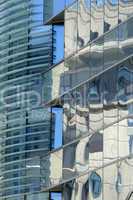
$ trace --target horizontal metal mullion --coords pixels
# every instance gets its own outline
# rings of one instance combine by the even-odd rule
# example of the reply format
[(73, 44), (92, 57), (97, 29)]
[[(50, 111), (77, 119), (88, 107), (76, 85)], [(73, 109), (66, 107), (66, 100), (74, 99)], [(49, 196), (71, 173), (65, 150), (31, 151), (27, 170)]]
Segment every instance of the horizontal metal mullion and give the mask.
[(14, 3), (10, 1), (8, 3), (7, 0), (3, 3), (5, 4), (3, 6), (0, 2), (0, 9), (1, 7), (0, 11), (1, 13), (7, 11), (8, 8), (8, 12), (13, 11), (14, 11), (14, 7), (16, 10), (16, 6), (17, 8), (21, 7), (21, 9), (24, 8), (22, 9), (26, 8), (23, 6), (27, 6), (28, 4), (29, 8), (32, 4), (32, 0), (30, 0), (26, 2), (25, 2), (21, 0), (17, 2)]
[[(26, 55), (34, 53), (43, 52), (44, 56), (46, 53), (46, 55), (50, 55), (48, 53), (52, 48), (53, 47), (49, 47), (35, 48), (32, 49), (32, 48), (29, 49), (28, 45), (25, 45), (24, 47), (28, 48), (26, 50), (25, 52), (23, 49), (21, 49), (23, 46), (22, 47), (14, 48), (15, 49), (10, 49), (6, 52), (4, 52), (6, 53), (1, 55), (3, 58), (4, 56), (4, 58), (0, 60), (1, 62), (1, 60), (14, 58), (18, 56)], [(16, 51), (18, 50), (18, 52), (14, 53), (11, 55), (10, 56), (6, 54), (8, 53), (13, 50), (17, 50)], [(45, 44), (44, 45), (45, 47)]]
[[(22, 33), (25, 34), (29, 37), (30, 36), (29, 31), (29, 30), (32, 31), (32, 28), (36, 28), (40, 27), (40, 25), (38, 26), (39, 25), (34, 26), (30, 24), (26, 27), (23, 27), (18, 29), (10, 30), (10, 34), (16, 34), (20, 35), (18, 34), (22, 35)], [(4, 39), (3, 36), (7, 36), (5, 35), (9, 36), (9, 34), (6, 30), (6, 32), (4, 32), (1, 34), (0, 35), (0, 39), (3, 40)], [(45, 32), (48, 32), (46, 31), (45, 30), (44, 28), (44, 31)], [(39, 32), (37, 29), (37, 34)], [(33, 35), (36, 33), (31, 34)], [(42, 23), (41, 26), (43, 26)], [(52, 30), (51, 31), (52, 33)], [(23, 32), (24, 30), (24, 33)]]
[[(25, 79), (29, 79), (34, 77), (37, 78), (35, 77), (42, 75), (39, 73), (35, 73), (37, 74), (30, 74), (22, 75), (21, 77), (15, 78), (9, 80), (3, 81), (1, 82), (0, 80), (0, 88), (6, 86), (8, 84), (14, 84), (12, 85), (16, 84), (17, 81), (23, 80), (24, 82)], [(21, 84), (23, 84), (22, 82)]]
[[(40, 178), (41, 176), (42, 175), (38, 176), (40, 177), (34, 176), (22, 175), (24, 176), (14, 177), (16, 178), (11, 178), (3, 180), (2, 179), (2, 183), (9, 182), (10, 181), (23, 179), (26, 178), (24, 179), (30, 178), (34, 178), (32, 179), (36, 178)], [(25, 185), (26, 185), (26, 184), (25, 183)]]
[[(3, 146), (2, 145), (2, 150), (0, 150), (0, 154), (2, 155), (2, 153), (8, 156), (11, 156), (9, 155), (13, 153), (8, 153), (4, 152), (5, 150), (10, 149), (10, 150), (14, 148), (15, 147), (19, 147), (24, 146), (30, 144), (36, 144), (45, 143), (49, 143), (49, 137), (48, 138), (46, 137), (45, 139), (37, 140), (27, 141), (27, 140), (21, 143), (21, 142), (17, 144), (14, 144), (6, 146), (7, 145)], [(27, 136), (29, 136), (28, 133)], [(47, 135), (49, 136), (49, 134)], [(15, 153), (17, 153), (16, 151)]]
[[(20, 160), (16, 160), (2, 163), (0, 165), (0, 169), (6, 166), (11, 166), (13, 164), (19, 163), (19, 164), (23, 162), (28, 162), (33, 160), (33, 156), (32, 158), (24, 158)], [(35, 156), (38, 158), (39, 158), (39, 156)]]
[[(46, 134), (44, 133), (49, 134), (49, 131), (47, 130), (41, 130), (43, 131), (40, 131), (36, 132), (38, 131), (34, 132), (29, 132), (28, 134), (26, 133), (21, 134), (17, 135), (13, 136), (15, 135), (11, 136), (10, 136), (2, 138), (2, 142), (1, 140), (0, 144), (1, 145), (8, 140), (12, 140), (18, 138), (29, 136), (32, 136), (42, 134)], [(6, 145), (9, 146), (11, 145)], [(2, 137), (3, 137), (3, 136), (2, 135)]]
[[(2, 32), (0, 32), (0, 39), (2, 37), (3, 39), (3, 33), (6, 37), (6, 35), (9, 35), (9, 31), (10, 31), (10, 34), (17, 33), (17, 32), (21, 32), (23, 30), (29, 32), (30, 29), (35, 28), (42, 26), (42, 23), (38, 24), (32, 23), (31, 19), (30, 21), (31, 23), (30, 24), (28, 23), (29, 21), (28, 19), (27, 24), (25, 24), (26, 25), (28, 26), (18, 27), (20, 28), (15, 28), (14, 30), (9, 30), (11, 29), (5, 30)], [(23, 24), (19, 24), (21, 25), (25, 25)], [(26, 22), (22, 22), (24, 23)], [(14, 26), (16, 27), (16, 25)], [(14, 28), (13, 26), (12, 28)], [(26, 28), (23, 28), (24, 27)]]
[(39, 122), (41, 123), (27, 124), (17, 127), (11, 128), (5, 129), (7, 130), (0, 131), (0, 135), (1, 135), (8, 132), (21, 130), (22, 129), (34, 127), (39, 125), (39, 126), (43, 125), (41, 126), (45, 125), (44, 122)]
[(35, 149), (30, 150), (26, 150), (22, 151), (22, 150), (18, 152), (11, 153), (9, 154), (1, 155), (0, 161), (2, 162), (6, 162), (4, 160), (2, 160), (8, 157), (17, 156), (21, 155), (20, 156), (27, 153), (31, 153), (41, 151), (47, 151), (49, 148), (49, 144), (48, 147)]
[[(37, 59), (46, 58), (52, 57), (48, 54), (45, 55), (45, 53), (43, 56), (39, 56), (39, 55), (35, 57), (35, 56), (32, 57), (31, 55), (29, 58), (28, 54), (30, 54), (38, 52), (39, 51), (35, 48), (28, 49), (28, 45), (27, 47), (27, 50), (26, 51), (22, 51), (18, 53), (13, 53), (13, 54), (8, 56), (8, 55), (3, 58), (0, 59), (0, 65), (3, 64), (1, 63), (8, 60), (6, 59), (10, 60), (8, 59), (13, 59), (18, 57), (19, 56), (24, 56), (24, 59), (26, 55), (27, 57), (27, 61), (29, 61), (33, 60), (33, 61)], [(3, 67), (3, 69), (0, 67), (0, 71), (1, 70), (6, 69)], [(23, 60), (22, 57), (21, 60)], [(45, 46), (45, 44), (43, 45)], [(43, 48), (45, 49), (45, 47)]]
[[(29, 66), (27, 66), (21, 69), (12, 70), (12, 71), (1, 74), (0, 73), (0, 78), (2, 78), (10, 75), (13, 74), (20, 72), (28, 71), (28, 70), (32, 69), (36, 69), (37, 66), (38, 70), (40, 68), (42, 68), (46, 66), (48, 67), (49, 62), (42, 64), (37, 64)], [(28, 62), (28, 60), (23, 60), (22, 62), (12, 63), (15, 64), (19, 64), (24, 62)]]

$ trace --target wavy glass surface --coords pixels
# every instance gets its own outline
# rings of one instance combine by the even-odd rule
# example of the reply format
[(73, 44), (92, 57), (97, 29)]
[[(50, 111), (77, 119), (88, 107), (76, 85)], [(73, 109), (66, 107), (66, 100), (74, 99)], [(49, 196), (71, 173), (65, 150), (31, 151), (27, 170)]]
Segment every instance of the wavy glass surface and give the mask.
[[(133, 17), (122, 23), (118, 26), (97, 39), (84, 48), (79, 51), (75, 54), (67, 58), (63, 61), (52, 68), (48, 72), (44, 73), (44, 86), (46, 83), (51, 90), (51, 94), (46, 101), (45, 97), (43, 102), (49, 102), (55, 99), (58, 95), (62, 95), (78, 85), (79, 85), (96, 75), (96, 76), (106, 70), (116, 65), (132, 55), (133, 53), (133, 45), (132, 47), (133, 39), (133, 33), (132, 29), (133, 25)], [(77, 48), (77, 46), (73, 44), (73, 48)], [(54, 82), (56, 76), (56, 84)], [(50, 76), (50, 79), (47, 78)], [(70, 42), (68, 46), (70, 46)], [(69, 48), (68, 51), (69, 53)]]
[[(132, 173), (133, 163), (133, 159), (130, 159), (128, 157), (121, 159), (120, 163), (119, 161), (118, 161), (102, 168), (86, 173), (77, 178), (73, 178), (71, 181), (65, 182), (59, 186), (62, 188), (63, 194), (64, 199), (67, 200), (82, 199), (87, 200), (88, 198), (101, 200), (106, 199), (112, 200), (112, 197), (114, 200), (123, 199), (132, 200), (133, 196), (133, 183), (132, 185), (133, 180)], [(55, 189), (53, 186), (53, 190)]]
[[(106, 0), (104, 4), (101, 0), (96, 5), (96, 2), (88, 0), (79, 0), (74, 3), (70, 6), (66, 8), (65, 13), (65, 60), (60, 63), (56, 65), (49, 71), (44, 75), (44, 85), (46, 84), (51, 90), (51, 94), (48, 98), (44, 98), (45, 103), (55, 99), (58, 95), (62, 95), (63, 93), (68, 91), (97, 74), (105, 70), (118, 63), (122, 60), (129, 56), (133, 53), (132, 42), (132, 27), (133, 25), (132, 10), (133, 5), (131, 1), (124, 2), (123, 0), (118, 3), (116, 0), (114, 4), (111, 0)], [(55, 78), (56, 76), (57, 87), (55, 83)], [(121, 16), (120, 13), (122, 10), (123, 14)], [(47, 79), (50, 76), (51, 81)], [(94, 30), (97, 28), (99, 30)]]
[[(102, 167), (125, 157), (132, 156), (133, 150), (133, 109), (133, 100), (132, 96), (133, 92), (133, 66), (131, 62), (132, 57), (95, 78), (74, 89), (70, 92), (64, 95), (63, 96), (60, 101), (63, 109), (63, 147), (52, 152), (48, 156), (43, 158), (41, 163), (42, 183), (44, 189), (47, 188), (62, 184), (62, 182), (66, 182), (88, 171), (88, 172)], [(48, 175), (46, 169), (49, 169)]]

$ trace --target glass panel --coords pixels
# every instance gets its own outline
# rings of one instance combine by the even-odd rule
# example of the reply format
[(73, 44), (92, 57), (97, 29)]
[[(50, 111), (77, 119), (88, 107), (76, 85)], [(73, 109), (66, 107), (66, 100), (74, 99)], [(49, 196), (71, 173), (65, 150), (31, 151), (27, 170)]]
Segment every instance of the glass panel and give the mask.
[(64, 25), (53, 25), (53, 42), (54, 40), (53, 45), (53, 64), (55, 64), (61, 61), (64, 57)]
[[(133, 36), (133, 27), (132, 29), (133, 25), (133, 18), (129, 19), (125, 24), (124, 22), (123, 27), (121, 24), (119, 31), (119, 38), (120, 44), (119, 44), (121, 47), (122, 52), (124, 52), (124, 57), (126, 57), (132, 54), (133, 52), (132, 40)], [(129, 42), (130, 40), (130, 44)]]
[(64, 75), (63, 79), (64, 77), (64, 87), (65, 91), (70, 89), (74, 87), (78, 84), (78, 79), (81, 79), (79, 78), (80, 76), (80, 69), (78, 69), (78, 56), (76, 55), (77, 56), (73, 56), (65, 60), (65, 67), (67, 71), (65, 71)]
[(52, 109), (52, 113), (54, 113), (54, 115), (52, 119), (52, 125), (54, 129), (54, 141), (52, 145), (52, 147), (53, 149), (58, 148), (61, 146), (62, 146), (62, 137), (63, 137), (62, 133), (63, 117), (63, 109), (60, 107), (53, 107)]
[(65, 14), (65, 58), (72, 54), (72, 53), (76, 52), (77, 48), (77, 32), (78, 28), (77, 30), (78, 22), (78, 6), (77, 2), (75, 3), (68, 8), (66, 9)]
[(89, 67), (88, 65), (90, 73), (88, 74), (92, 75), (96, 74), (102, 71), (103, 69), (104, 60), (102, 59), (104, 59), (103, 56), (103, 46), (104, 42), (103, 37), (99, 38), (98, 40), (91, 44), (90, 49), (91, 47), (90, 52), (90, 60), (88, 57), (89, 63)]
[(76, 1), (74, 0), (65, 0), (66, 6), (66, 7), (70, 5)]
[(118, 69), (116, 68), (114, 69), (108, 70), (108, 72), (103, 74), (102, 79), (102, 95), (104, 107), (104, 128), (106, 128), (112, 124), (117, 122), (118, 118), (118, 110), (117, 93), (117, 81)]
[(26, 170), (27, 168), (26, 172), (28, 176), (31, 176), (40, 177), (40, 158), (38, 157), (34, 157), (34, 160), (30, 160), (26, 162)]
[(100, 3), (102, 4), (97, 4), (96, 1), (91, 0), (91, 26), (90, 39), (91, 41), (95, 39), (99, 36), (103, 34), (104, 25), (103, 16), (104, 12), (103, 8), (104, 4)]
[(63, 79), (64, 69), (64, 62), (62, 62), (57, 66), (53, 68), (47, 72), (43, 74), (43, 93), (44, 103), (45, 103), (51, 100), (56, 98), (57, 97), (62, 93), (63, 93), (64, 89)]
[[(41, 192), (43, 193), (34, 194), (26, 195), (26, 199), (29, 200), (44, 200), (49, 198), (49, 193), (45, 192), (46, 193)], [(22, 200), (20, 199), (19, 199), (20, 197), (17, 199), (11, 199), (14, 200)], [(10, 200), (10, 199), (9, 198), (9, 200)]]
[(63, 108), (64, 110), (63, 115), (64, 113), (63, 118), (63, 123), (64, 121), (63, 126), (64, 124), (63, 131), (63, 135), (64, 139), (63, 140), (63, 144), (65, 144), (69, 142), (70, 142), (76, 138), (76, 99), (75, 90), (73, 93), (69, 93), (63, 96)]
[(107, 31), (112, 29), (112, 27), (116, 26), (118, 23), (118, 0), (105, 0), (105, 4), (104, 13), (105, 14), (104, 17), (104, 32), (108, 32)]
[(62, 150), (57, 150), (57, 151), (50, 154), (46, 157), (42, 157), (40, 162), (41, 166), (41, 173), (40, 171), (41, 175), (42, 187), (46, 187), (45, 188), (49, 187), (53, 185), (59, 184), (62, 179), (62, 168), (63, 154), (63, 150), (61, 149)]
[[(118, 153), (118, 157), (121, 158), (121, 157), (129, 155), (130, 151), (132, 154), (132, 137), (129, 137), (131, 136), (129, 131), (128, 133), (129, 128), (128, 130), (128, 120), (126, 119), (119, 121), (118, 126), (119, 124), (118, 131), (118, 138), (119, 142), (118, 151), (119, 149)], [(131, 127), (130, 127), (131, 129), (133, 128)]]
[(117, 159), (119, 151), (118, 150), (118, 122), (118, 112), (117, 93), (117, 85), (116, 87), (117, 79), (117, 73), (118, 69), (117, 68), (113, 68), (103, 75), (103, 93), (104, 111), (104, 163), (109, 162), (114, 159)]
[(91, 82), (90, 82), (88, 94), (89, 104), (89, 122), (90, 130), (93, 130), (95, 133), (97, 130), (101, 130), (103, 126), (103, 105), (101, 95), (101, 85), (102, 81), (101, 77), (97, 79)]
[[(63, 151), (63, 175), (64, 179), (67, 179), (86, 171), (90, 169), (91, 170), (96, 169), (94, 168), (102, 166), (103, 160), (102, 162), (103, 146), (103, 138), (102, 133), (97, 133), (86, 137), (77, 142), (76, 142), (65, 147)], [(82, 148), (82, 152), (81, 150)]]
[(58, 0), (45, 0), (44, 3), (44, 22), (46, 22), (51, 18), (55, 16), (59, 13), (64, 10), (65, 6), (65, 0), (60, 0), (62, 1)]
[(107, 68), (112, 65), (118, 62), (119, 61), (119, 57), (118, 44), (119, 44), (118, 41), (118, 28), (115, 29), (104, 36), (104, 68)]
[(76, 136), (77, 138), (89, 134), (89, 110), (87, 94), (88, 91), (87, 84), (84, 84), (84, 85), (78, 88), (77, 88), (76, 92), (77, 96), (76, 101)]
[(132, 96), (131, 91), (132, 87), (131, 84), (132, 84), (131, 80), (132, 76), (131, 77), (132, 73), (132, 69), (131, 71), (132, 64), (131, 66), (130, 60), (128, 60), (123, 63), (123, 66), (119, 67), (117, 82), (118, 97), (119, 105), (119, 117), (120, 119), (124, 118), (128, 116), (128, 105)]
[(130, 0), (119, 0), (119, 23), (123, 22), (125, 20), (129, 17), (130, 17), (133, 12), (133, 2)]
[(76, 156), (76, 149), (77, 143), (74, 143), (70, 145), (63, 149), (63, 178), (64, 180), (69, 179), (69, 178), (74, 176), (76, 172), (75, 170)]
[[(121, 134), (123, 133), (123, 142), (120, 140), (121, 141), (119, 145), (119, 155), (120, 157), (124, 155), (122, 154), (132, 154), (133, 152), (133, 146), (132, 139), (133, 139), (132, 135), (133, 131), (132, 126), (133, 126), (132, 119), (133, 110), (132, 99), (133, 89), (132, 85), (133, 81), (133, 75), (132, 66), (131, 62), (125, 62), (123, 66), (119, 68), (118, 81), (117, 83), (118, 87), (118, 95), (120, 108), (119, 111), (119, 118), (123, 118), (123, 120), (119, 122), (119, 138), (121, 138), (122, 136)], [(124, 145), (124, 149), (123, 147)]]
[[(61, 0), (53, 0), (53, 16), (57, 15), (57, 14), (63, 10), (65, 6), (65, 0), (59, 1)], [(51, 15), (51, 17), (52, 17), (52, 16)]]
[(79, 49), (85, 46), (90, 40), (90, 18), (91, 20), (90, 15), (90, 0), (79, 0), (78, 7), (78, 36), (77, 40), (78, 38), (77, 44), (78, 42), (78, 47)]
[(107, 128), (104, 129), (104, 151), (103, 149), (104, 153), (104, 163), (107, 163), (117, 159), (118, 157), (119, 150), (118, 145), (118, 123), (116, 123), (112, 125), (107, 127)]
[(66, 86), (66, 90), (71, 89), (71, 88), (76, 86), (81, 83), (81, 81), (87, 80), (89, 77), (89, 60), (90, 54), (89, 54), (90, 52), (89, 51), (90, 47), (86, 47), (86, 48), (80, 51), (80, 53), (73, 56), (65, 60), (65, 67), (69, 69), (69, 71), (65, 73), (65, 76), (64, 83), (67, 87)]
[(62, 194), (59, 192), (51, 192), (50, 197), (51, 195), (51, 200), (62, 200)]
[(89, 83), (88, 97), (89, 109), (89, 129), (91, 134), (92, 134), (89, 141), (89, 169), (92, 170), (96, 167), (98, 167), (102, 165), (103, 161), (103, 110), (102, 91), (102, 76), (98, 76), (100, 77), (93, 80)]

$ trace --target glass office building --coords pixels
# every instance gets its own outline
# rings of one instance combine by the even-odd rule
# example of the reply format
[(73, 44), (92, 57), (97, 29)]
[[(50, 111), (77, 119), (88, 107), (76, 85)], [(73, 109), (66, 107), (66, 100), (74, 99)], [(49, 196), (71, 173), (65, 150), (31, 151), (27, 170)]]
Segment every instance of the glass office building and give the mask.
[(0, 118), (0, 200), (106, 200), (133, 200), (133, 165), (133, 0), (0, 0)]
[[(132, 200), (133, 198), (133, 101), (133, 0), (86, 0), (64, 1), (60, 8), (55, 6), (59, 5), (59, 0), (52, 0), (50, 1), (44, 1), (44, 10), (47, 9), (47, 13), (44, 17), (45, 24), (52, 24), (52, 26), (64, 25), (64, 58), (57, 63), (45, 73), (43, 73), (43, 78), (47, 89), (47, 93), (50, 92), (50, 96), (44, 95), (44, 104), (52, 109), (59, 108), (62, 110), (62, 126), (57, 127), (63, 131), (55, 130), (59, 133), (54, 138), (58, 138), (63, 137), (58, 148), (54, 147), (54, 149), (41, 159), (41, 167), (42, 191), (54, 193), (61, 195), (57, 199), (67, 200), (106, 200)], [(46, 166), (49, 166), (49, 175), (45, 173)], [(53, 196), (49, 199), (57, 200)], [(48, 77), (53, 81), (48, 81)]]
[(0, 136), (0, 200), (40, 200), (50, 198), (48, 193), (39, 193), (41, 189), (40, 160), (40, 156), (45, 155), (51, 148), (51, 144), (53, 139), (51, 125), (51, 115), (48, 109), (43, 106), (42, 101), (44, 93), (44, 85), (42, 73), (50, 67), (53, 61), (52, 51), (53, 47), (52, 40), (53, 35), (52, 26), (43, 26), (43, 0), (0, 0)]

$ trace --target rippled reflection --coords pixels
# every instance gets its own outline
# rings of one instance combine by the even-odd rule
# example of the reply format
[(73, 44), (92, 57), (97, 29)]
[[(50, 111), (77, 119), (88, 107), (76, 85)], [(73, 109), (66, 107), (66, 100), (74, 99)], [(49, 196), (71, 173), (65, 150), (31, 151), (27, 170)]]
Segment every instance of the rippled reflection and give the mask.
[[(46, 102), (50, 101), (54, 99), (59, 95), (61, 95), (71, 89), (82, 83), (95, 75), (99, 74), (104, 70), (106, 70), (115, 65), (116, 65), (133, 54), (132, 40), (133, 36), (132, 29), (133, 23), (133, 19), (132, 17), (125, 22), (124, 22), (101, 37), (73, 55), (73, 56), (66, 58), (65, 57), (65, 61), (56, 66), (51, 70), (44, 75), (44, 86), (47, 86), (44, 91), (45, 96), (44, 101)], [(75, 39), (69, 38), (69, 33), (68, 35), (68, 46), (66, 42), (66, 52), (70, 53), (69, 46), (71, 46), (70, 49), (73, 50), (73, 47), (76, 51), (77, 47), (77, 43)], [(49, 94), (49, 89), (51, 90), (51, 94)], [(78, 29), (77, 28), (72, 30), (74, 31)], [(70, 26), (74, 28), (74, 25)], [(77, 17), (74, 18), (77, 20)], [(77, 37), (77, 35), (73, 37)], [(132, 64), (132, 57), (131, 62)], [(71, 29), (68, 30), (71, 31)], [(72, 44), (71, 42), (72, 39)]]
[[(87, 171), (94, 170), (104, 165), (123, 157), (131, 154), (133, 150), (132, 124), (133, 111), (132, 100), (133, 86), (132, 88), (133, 78), (133, 74), (131, 58), (121, 64), (107, 71), (95, 78), (89, 81), (78, 87), (72, 91), (64, 95), (61, 100), (62, 106), (64, 110), (63, 115), (63, 140), (64, 148), (58, 151), (62, 151), (59, 161), (61, 167), (62, 165), (62, 173), (57, 180), (58, 184), (62, 180), (67, 180), (82, 173)], [(55, 173), (54, 170), (49, 173)], [(49, 182), (50, 185), (54, 182)], [(52, 161), (51, 166), (54, 165)], [(74, 139), (78, 139), (77, 141)]]

